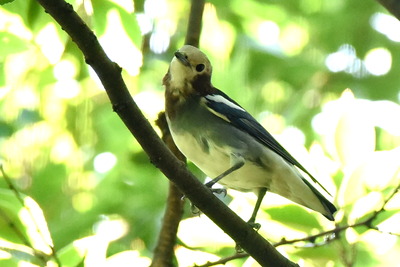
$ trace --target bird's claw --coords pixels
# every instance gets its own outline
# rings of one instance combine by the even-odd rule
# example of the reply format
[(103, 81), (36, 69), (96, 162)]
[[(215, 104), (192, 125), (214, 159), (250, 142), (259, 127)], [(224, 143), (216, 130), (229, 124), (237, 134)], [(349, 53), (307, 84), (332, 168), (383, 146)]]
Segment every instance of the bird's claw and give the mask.
[(227, 190), (224, 188), (210, 188), (211, 192), (214, 194), (223, 194), (224, 198), (227, 194)]
[(253, 222), (251, 222), (249, 221), (248, 223), (257, 233), (258, 231), (261, 227), (261, 224)]
[(261, 228), (261, 224), (255, 222), (255, 217), (252, 216), (248, 222), (247, 220), (247, 224), (253, 228), (257, 233), (260, 228)]
[(196, 215), (200, 215), (201, 213), (201, 212), (195, 205), (194, 206), (192, 202), (191, 204), (191, 210), (192, 214)]
[(237, 243), (236, 242), (235, 250), (237, 254), (239, 254), (244, 253), (244, 251), (242, 247)]

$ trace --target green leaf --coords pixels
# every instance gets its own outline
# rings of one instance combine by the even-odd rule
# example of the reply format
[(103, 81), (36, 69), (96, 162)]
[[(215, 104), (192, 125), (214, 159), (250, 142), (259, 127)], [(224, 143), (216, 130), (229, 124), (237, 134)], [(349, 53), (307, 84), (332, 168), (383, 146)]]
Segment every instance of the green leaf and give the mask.
[(23, 208), (21, 204), (15, 196), (13, 192), (9, 190), (4, 189), (0, 189), (0, 235), (3, 239), (14, 243), (21, 244), (25, 244), (24, 239), (28, 238), (25, 234), (25, 227), (19, 219), (19, 214)]
[(399, 214), (400, 210), (398, 209), (394, 210), (386, 210), (382, 212), (379, 213), (373, 222), (374, 225), (377, 225), (383, 222), (388, 219), (389, 219), (394, 215)]
[(287, 226), (291, 227), (295, 229), (300, 229), (306, 231), (317, 228), (322, 228), (316, 217), (321, 215), (313, 212), (309, 212), (302, 208), (298, 206), (294, 205), (287, 205), (283, 207), (277, 207), (269, 208), (265, 211), (271, 218), (273, 220), (278, 221), (283, 224)]
[(1, 45), (0, 54), (0, 59), (1, 59), (11, 54), (13, 54), (21, 52), (27, 50), (28, 46), (28, 42), (22, 39), (15, 35), (8, 32), (0, 32), (0, 41)]
[(95, 31), (98, 37), (102, 35), (105, 31), (107, 26), (107, 14), (111, 8), (117, 8), (117, 5), (107, 1), (94, 0), (90, 3), (92, 3), (93, 9), (93, 22), (94, 20)]
[(107, 2), (95, 0), (92, 3), (94, 11), (94, 19), (96, 27), (96, 31), (98, 35), (102, 35), (105, 31), (107, 27), (108, 22), (107, 17), (108, 12), (113, 9), (118, 11), (123, 27), (128, 36), (137, 47), (140, 47), (142, 39), (140, 28), (136, 18), (135, 14), (130, 13), (118, 5), (111, 2)]
[(124, 29), (127, 34), (132, 41), (136, 46), (137, 47), (141, 47), (142, 37), (140, 28), (137, 20), (135, 15), (128, 12), (121, 8), (118, 9), (120, 15), (121, 21), (124, 27)]
[(21, 266), (17, 264), (23, 262), (28, 262), (31, 264), (35, 264), (39, 266), (42, 265), (44, 258), (39, 258), (31, 248), (24, 245), (17, 244), (10, 242), (8, 242), (0, 238), (0, 253), (3, 253), (4, 256), (0, 257), (0, 265), (9, 267), (14, 266)]
[(37, 1), (33, 0), (29, 0), (28, 8), (27, 15), (27, 21), (28, 25), (32, 28), (34, 28), (35, 24), (38, 20), (39, 19), (41, 14), (42, 14), (42, 8), (38, 3)]
[(0, 0), (0, 5), (2, 5), (13, 2), (15, 0)]
[(57, 255), (64, 267), (75, 267), (79, 265), (80, 263), (84, 261), (86, 253), (87, 253), (87, 248), (83, 248), (79, 246), (76, 245), (74, 240), (74, 242), (61, 249), (61, 250), (57, 252)]
[[(300, 249), (294, 253), (293, 254), (298, 256), (303, 259), (311, 260), (320, 262), (320, 264), (314, 266), (325, 266), (326, 262), (333, 259), (337, 258), (337, 251), (330, 246), (322, 246), (324, 247), (320, 247), (304, 248)], [(321, 261), (325, 262), (324, 263), (323, 265), (320, 261)]]
[(0, 189), (0, 224), (4, 224), (0, 229), (0, 236), (6, 240), (14, 243), (21, 244), (31, 247), (46, 254), (51, 254), (50, 246), (52, 246), (52, 242), (45, 218), (42, 211), (36, 202), (32, 198), (19, 194), (23, 202), (23, 205), (12, 190)]

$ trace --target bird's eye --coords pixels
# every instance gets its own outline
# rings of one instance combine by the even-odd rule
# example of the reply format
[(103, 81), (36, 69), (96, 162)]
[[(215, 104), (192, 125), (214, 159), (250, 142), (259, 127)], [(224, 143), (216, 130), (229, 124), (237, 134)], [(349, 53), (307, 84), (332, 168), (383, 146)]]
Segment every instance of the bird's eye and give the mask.
[(196, 65), (196, 71), (199, 72), (203, 71), (205, 69), (205, 65), (203, 64), (200, 64)]

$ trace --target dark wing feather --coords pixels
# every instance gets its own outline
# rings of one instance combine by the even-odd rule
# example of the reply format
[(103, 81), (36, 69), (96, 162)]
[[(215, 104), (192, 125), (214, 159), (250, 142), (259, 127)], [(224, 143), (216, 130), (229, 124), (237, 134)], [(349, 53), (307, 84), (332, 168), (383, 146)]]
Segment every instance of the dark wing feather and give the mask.
[[(206, 103), (208, 107), (216, 112), (221, 114), (228, 119), (231, 124), (237, 128), (249, 134), (255, 138), (260, 142), (279, 155), (288, 162), (293, 165), (297, 167), (304, 172), (316, 183), (325, 191), (330, 195), (328, 191), (304, 168), (301, 164), (284, 149), (266, 129), (262, 126), (247, 112), (243, 109), (234, 108), (222, 102), (216, 101), (205, 96), (207, 103)], [(210, 94), (211, 96), (220, 95), (236, 105), (241, 108), (243, 108), (219, 89), (215, 89), (214, 93)]]

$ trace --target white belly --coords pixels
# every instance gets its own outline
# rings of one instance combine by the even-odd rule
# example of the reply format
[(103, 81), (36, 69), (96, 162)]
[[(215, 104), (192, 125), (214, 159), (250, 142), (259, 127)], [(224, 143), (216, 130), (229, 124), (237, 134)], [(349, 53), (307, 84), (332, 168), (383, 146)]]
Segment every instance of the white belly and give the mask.
[[(230, 153), (231, 149), (224, 149), (224, 147), (217, 146), (213, 143), (209, 142), (207, 151), (197, 139), (189, 134), (177, 134), (172, 131), (170, 131), (176, 144), (180, 151), (192, 162), (208, 176), (212, 179), (216, 177), (231, 167), (231, 157)], [(256, 165), (246, 161), (244, 166), (225, 177), (221, 179), (219, 183), (233, 189), (241, 191), (250, 191), (261, 188), (269, 187), (271, 180), (267, 177), (269, 176), (264, 169)]]

